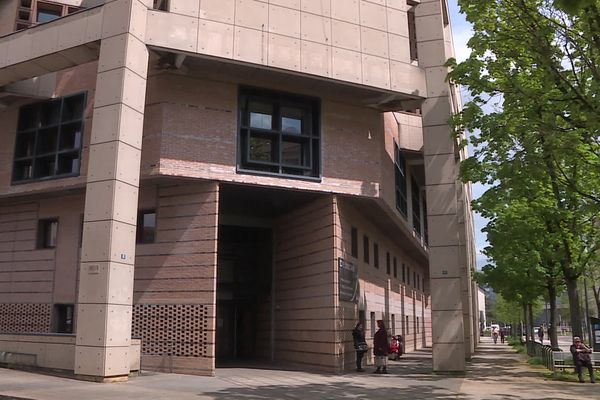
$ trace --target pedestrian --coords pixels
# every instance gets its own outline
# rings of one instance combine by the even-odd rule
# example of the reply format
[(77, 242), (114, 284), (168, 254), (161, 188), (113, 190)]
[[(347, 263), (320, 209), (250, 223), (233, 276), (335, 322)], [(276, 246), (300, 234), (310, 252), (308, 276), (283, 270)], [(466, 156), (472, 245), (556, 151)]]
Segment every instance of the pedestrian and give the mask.
[(378, 329), (374, 336), (374, 350), (376, 369), (373, 373), (382, 374), (387, 374), (387, 359), (389, 346), (388, 343), (388, 338), (387, 331), (384, 324), (383, 320), (377, 320)]
[(575, 367), (575, 372), (577, 373), (580, 383), (584, 383), (583, 374), (583, 368), (584, 366), (588, 368), (591, 383), (595, 383), (594, 372), (590, 354), (592, 353), (592, 350), (583, 343), (579, 337), (573, 337), (573, 343), (570, 347), (570, 351), (572, 354)]
[(499, 335), (498, 330), (498, 328), (494, 327), (492, 332), (492, 336), (494, 344), (496, 344)]
[(356, 351), (356, 372), (364, 372), (364, 369), (362, 367), (362, 360), (364, 355), (368, 350), (368, 346), (366, 342), (365, 337), (363, 325), (361, 322), (358, 322), (352, 332), (353, 339), (354, 343), (354, 347)]
[(544, 326), (540, 326), (538, 329), (538, 336), (540, 340), (540, 344), (541, 342), (543, 345), (544, 334)]
[(502, 345), (505, 341), (505, 333), (504, 328), (501, 328), (500, 331), (499, 336), (500, 334), (500, 338)]

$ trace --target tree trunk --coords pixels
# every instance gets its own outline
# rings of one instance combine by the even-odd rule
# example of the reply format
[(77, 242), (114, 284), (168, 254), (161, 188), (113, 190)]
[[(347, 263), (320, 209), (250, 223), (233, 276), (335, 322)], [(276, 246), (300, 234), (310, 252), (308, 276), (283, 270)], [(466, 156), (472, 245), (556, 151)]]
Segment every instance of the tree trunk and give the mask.
[(535, 341), (534, 335), (534, 331), (533, 322), (534, 321), (533, 316), (533, 307), (532, 303), (530, 303), (526, 306), (528, 306), (528, 335), (531, 341)]
[(552, 284), (548, 289), (549, 298), (550, 314), (550, 323), (547, 329), (549, 338), (551, 343), (551, 347), (554, 349), (559, 349), (558, 342), (556, 327), (556, 289)]
[(527, 320), (528, 322), (527, 309), (527, 304), (523, 302), (522, 308), (523, 306), (523, 320), (521, 326), (521, 336), (525, 336), (525, 339), (526, 343), (529, 339), (528, 330), (528, 325)]
[(572, 335), (577, 337), (583, 338), (582, 320), (580, 307), (579, 294), (577, 290), (577, 280), (570, 278), (566, 280), (567, 291), (569, 300), (570, 319), (572, 331)]

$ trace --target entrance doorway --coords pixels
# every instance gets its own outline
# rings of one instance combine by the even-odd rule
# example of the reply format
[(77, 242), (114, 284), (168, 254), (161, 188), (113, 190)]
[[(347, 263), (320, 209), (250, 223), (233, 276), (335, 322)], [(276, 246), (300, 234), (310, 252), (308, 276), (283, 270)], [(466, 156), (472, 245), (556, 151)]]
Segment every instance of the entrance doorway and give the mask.
[(218, 248), (217, 289), (216, 358), (217, 366), (241, 360), (266, 359), (270, 358), (271, 316), (272, 234), (270, 229), (223, 225), (219, 229)]

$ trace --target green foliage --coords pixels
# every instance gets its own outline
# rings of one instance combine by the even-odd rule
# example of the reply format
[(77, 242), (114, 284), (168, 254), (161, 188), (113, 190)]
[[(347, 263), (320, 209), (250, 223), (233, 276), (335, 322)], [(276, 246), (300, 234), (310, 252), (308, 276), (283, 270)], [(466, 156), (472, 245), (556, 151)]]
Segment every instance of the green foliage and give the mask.
[(535, 356), (533, 357), (532, 357), (527, 360), (528, 364), (533, 365), (544, 365), (543, 359), (540, 357)]
[[(474, 209), (491, 221), (485, 229), (490, 245), (484, 252), (491, 261), (476, 278), (512, 301), (528, 302), (540, 297), (546, 291), (558, 293), (565, 282), (571, 288), (597, 255), (600, 242), (600, 84), (600, 0), (562, 1), (539, 0), (459, 0), (459, 6), (473, 26), (474, 34), (468, 43), (472, 53), (468, 59), (458, 64), (451, 59), (450, 81), (467, 87), (470, 99), (461, 113), (451, 120), (457, 135), (466, 130), (478, 133), (470, 139), (475, 155), (461, 165), (461, 176), (466, 181), (480, 182), (492, 187), (473, 204)], [(573, 326), (580, 326), (578, 310), (572, 306)], [(574, 306), (578, 299), (570, 299)]]

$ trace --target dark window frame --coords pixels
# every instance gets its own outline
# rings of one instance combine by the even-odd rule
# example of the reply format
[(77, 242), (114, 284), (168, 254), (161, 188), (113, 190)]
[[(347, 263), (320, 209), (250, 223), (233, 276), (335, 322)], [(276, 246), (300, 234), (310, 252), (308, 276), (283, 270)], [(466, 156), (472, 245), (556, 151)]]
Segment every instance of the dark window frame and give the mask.
[(396, 278), (397, 278), (398, 273), (397, 268), (397, 259), (398, 258), (394, 257), (393, 262), (393, 277)]
[[(156, 242), (157, 224), (157, 214), (156, 209), (146, 209), (142, 210), (139, 210), (138, 213), (136, 225), (136, 244), (151, 244)], [(147, 240), (146, 238), (144, 230), (146, 227), (144, 224), (144, 216), (150, 214), (154, 214), (154, 225), (152, 233), (152, 240)]]
[[(409, 37), (410, 59), (412, 61), (418, 61), (418, 49), (417, 45), (416, 22), (416, 15), (415, 8), (419, 3), (411, 0), (407, 0), (407, 5), (410, 7), (407, 11), (408, 31)], [(444, 3), (444, 0), (441, 1)]]
[[(54, 249), (57, 247), (58, 239), (59, 219), (56, 217), (51, 218), (44, 218), (38, 220), (37, 230), (36, 249)], [(56, 224), (56, 231), (53, 244), (47, 244), (52, 239), (47, 235), (49, 234), (48, 230), (51, 224)]]
[[(239, 94), (238, 121), (238, 144), (237, 173), (261, 175), (315, 181), (320, 181), (322, 173), (321, 126), (321, 99), (257, 88), (245, 87), (240, 87)], [(262, 114), (271, 117), (269, 123), (271, 127), (252, 126), (252, 115), (251, 104), (271, 106), (271, 114)], [(252, 140), (268, 143), (268, 160), (252, 158)], [(288, 121), (300, 121), (300, 131), (284, 130), (285, 109), (300, 112), (301, 116), (296, 118), (288, 116)], [(298, 154), (300, 162), (296, 163), (284, 163), (284, 145), (300, 148)], [(254, 111), (254, 115), (262, 113)]]
[[(81, 169), (81, 157), (85, 133), (85, 112), (87, 104), (87, 92), (80, 92), (59, 98), (23, 105), (19, 110), (19, 121), (16, 131), (11, 176), (11, 185), (74, 177), (79, 176)], [(69, 118), (64, 104), (81, 96), (81, 103), (75, 103), (79, 113), (75, 117)], [(67, 166), (71, 162), (70, 172), (60, 172), (61, 165)], [(41, 173), (46, 166), (48, 173)]]
[(363, 261), (367, 264), (371, 263), (370, 262), (369, 239), (370, 238), (366, 235), (363, 235)]
[(378, 243), (374, 242), (373, 245), (373, 259), (374, 267), (377, 269), (379, 269), (379, 248)]
[(402, 282), (405, 283), (406, 283), (406, 266), (403, 262), (402, 264)]

